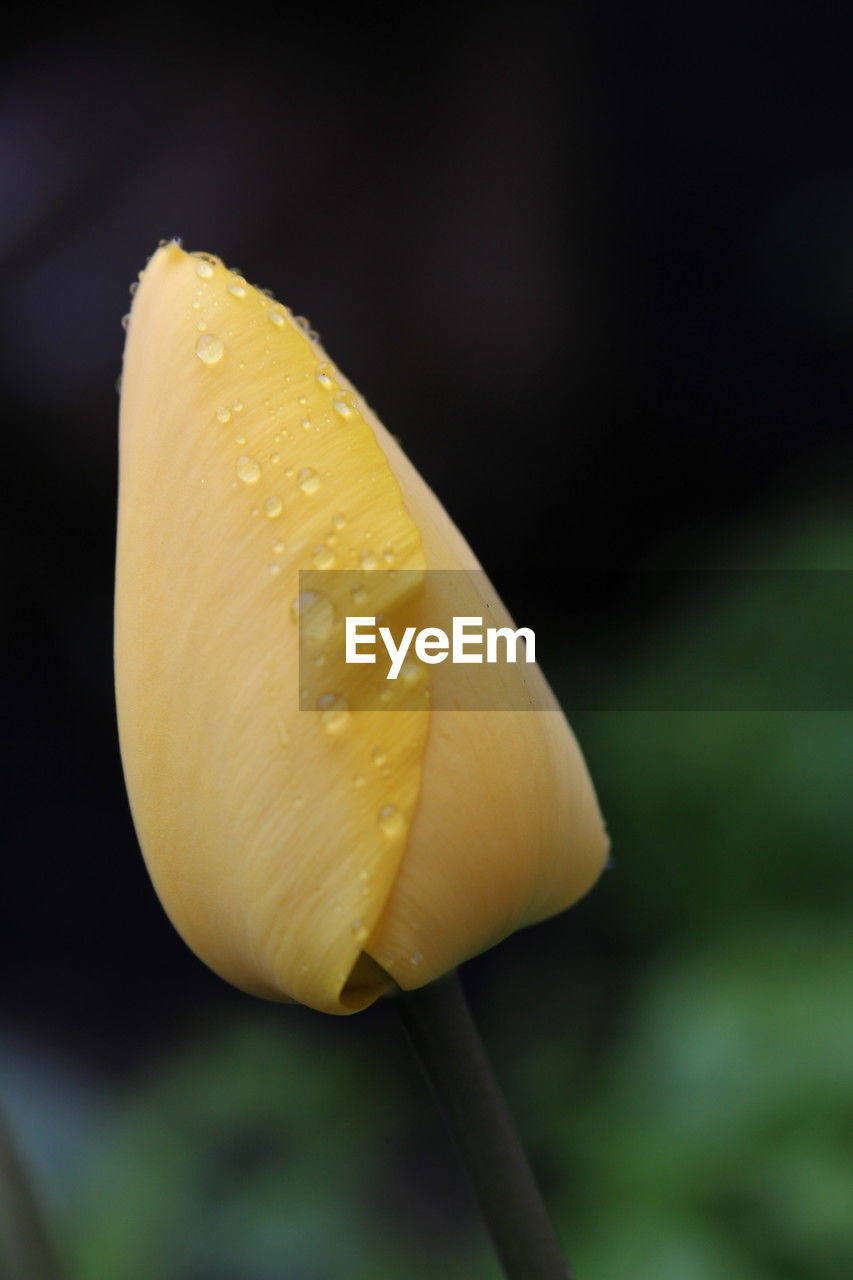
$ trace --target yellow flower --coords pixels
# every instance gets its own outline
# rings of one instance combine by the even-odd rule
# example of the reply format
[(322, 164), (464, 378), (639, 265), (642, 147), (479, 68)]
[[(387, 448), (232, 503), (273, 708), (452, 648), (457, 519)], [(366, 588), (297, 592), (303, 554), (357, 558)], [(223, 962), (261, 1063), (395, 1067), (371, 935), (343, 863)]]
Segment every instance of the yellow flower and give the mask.
[[(291, 999), (333, 1014), (359, 1011), (394, 984), (418, 988), (513, 931), (564, 909), (590, 888), (603, 866), (607, 843), (592, 784), (573, 736), (537, 666), (506, 667), (502, 681), (524, 681), (533, 710), (460, 710), (471, 667), (431, 666), (424, 696), (398, 711), (368, 701), (351, 710), (340, 690), (331, 687), (317, 712), (299, 710), (299, 634), (330, 630), (335, 601), (300, 591), (299, 570), (392, 567), (414, 592), (382, 573), (384, 615), (422, 627), (466, 601), (435, 597), (468, 575), (424, 575), (424, 570), (480, 569), (471, 551), (429, 488), (302, 321), (216, 260), (167, 243), (154, 254), (141, 276), (131, 310), (122, 377), (115, 642), (117, 701), (123, 763), (137, 833), (157, 892), (176, 928), (200, 957), (229, 982), (265, 998)], [(498, 626), (509, 617), (484, 577), (483, 607)]]

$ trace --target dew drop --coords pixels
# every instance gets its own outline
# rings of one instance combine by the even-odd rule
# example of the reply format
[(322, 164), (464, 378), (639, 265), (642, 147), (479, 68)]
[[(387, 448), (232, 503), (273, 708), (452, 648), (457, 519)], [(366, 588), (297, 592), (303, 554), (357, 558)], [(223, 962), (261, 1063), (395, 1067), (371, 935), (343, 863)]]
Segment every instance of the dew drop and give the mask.
[(330, 366), (326, 364), (322, 364), (318, 366), (315, 374), (315, 378), (318, 384), (324, 389), (329, 390), (333, 388), (334, 384), (332, 377), (330, 375)]
[(368, 550), (362, 553), (359, 557), (359, 562), (362, 568), (369, 571), (377, 569), (379, 565), (378, 559), (374, 553)]
[(403, 662), (400, 672), (400, 677), (404, 685), (408, 688), (415, 688), (421, 683), (425, 675), (425, 670), (422, 664), (415, 659), (409, 656)]
[(301, 406), (307, 405), (307, 397), (301, 394), (297, 399), (297, 403)]
[(298, 473), (297, 480), (298, 486), (301, 491), (306, 494), (313, 494), (320, 488), (320, 479), (316, 472), (311, 468), (304, 468)]
[(282, 540), (278, 540), (272, 543), (272, 550), (274, 554), (279, 555), (283, 554), (285, 549), (285, 545)]
[(363, 604), (368, 599), (368, 593), (366, 589), (363, 585), (357, 585), (351, 589), (351, 594), (354, 601), (359, 604)]
[(351, 926), (351, 932), (353, 936), (357, 941), (362, 942), (366, 940), (369, 935), (369, 931), (360, 920), (355, 920)]
[(316, 568), (322, 570), (331, 568), (334, 563), (335, 559), (334, 555), (326, 545), (321, 544), (313, 548), (312, 560)]
[(300, 418), (300, 423), (301, 427), (305, 430), (310, 430), (312, 423), (311, 419), (307, 417)]
[(299, 315), (294, 317), (295, 322), (299, 327), (308, 337), (314, 341), (320, 341), (320, 335), (312, 326), (310, 321), (307, 317)]
[(378, 768), (383, 767), (387, 762), (387, 753), (380, 747), (375, 747), (371, 752), (371, 758), (374, 765)]
[(130, 321), (130, 315), (129, 313), (121, 317), (121, 325), (125, 332), (128, 328)]
[(276, 577), (280, 575), (281, 570), (281, 566), (277, 564), (272, 564), (268, 566), (269, 573), (271, 577)]
[(405, 822), (403, 815), (395, 805), (385, 805), (379, 810), (378, 819), (382, 833), (391, 840), (398, 837), (404, 832)]
[(245, 484), (250, 485), (257, 483), (261, 474), (261, 468), (259, 463), (255, 459), (245, 455), (243, 455), (237, 459), (236, 469), (236, 473), (239, 479)]
[(219, 422), (223, 424), (226, 424), (230, 422), (232, 415), (230, 410), (225, 406), (219, 406), (216, 411), (216, 417)]
[(340, 530), (345, 526), (346, 522), (345, 517), (339, 513), (332, 517), (332, 525), (334, 529)]
[(319, 698), (317, 705), (321, 713), (321, 721), (326, 732), (331, 736), (336, 736), (346, 728), (350, 720), (350, 714), (347, 701), (341, 696), (335, 693), (326, 693)]
[(353, 418), (354, 413), (354, 409), (348, 398), (343, 393), (333, 398), (332, 407), (337, 414), (345, 419)]
[(233, 405), (233, 410), (235, 413), (239, 413), (243, 411), (244, 405), (242, 401), (236, 401)]
[(245, 281), (240, 277), (236, 277), (232, 283), (228, 285), (228, 293), (232, 296), (239, 299), (245, 298), (246, 292)]
[(290, 741), (290, 737), (284, 722), (280, 721), (277, 724), (277, 734), (280, 745), (285, 746), (289, 745)]
[(278, 327), (283, 327), (286, 322), (286, 316), (282, 307), (278, 304), (269, 308), (267, 312), (267, 316), (272, 323)]
[(197, 275), (202, 278), (207, 279), (212, 277), (214, 273), (214, 269), (212, 263), (200, 257), (196, 262), (195, 269)]
[(423, 957), (420, 952), (416, 951), (411, 954), (410, 959), (410, 963), (414, 966), (418, 966), (422, 963)]
[(238, 434), (235, 438), (235, 443), (242, 447), (246, 444), (246, 437), (242, 434)]
[(276, 496), (270, 496), (264, 502), (263, 507), (265, 515), (270, 519), (274, 519), (280, 516), (283, 505), (280, 498)]
[(197, 341), (195, 350), (198, 357), (202, 362), (208, 365), (217, 364), (223, 357), (225, 348), (221, 339), (210, 334), (202, 334)]
[(302, 636), (311, 641), (319, 643), (326, 642), (332, 633), (335, 620), (335, 612), (331, 601), (321, 593), (310, 591), (300, 592), (291, 605), (291, 616), (294, 622), (298, 622)]
[[(356, 775), (353, 779), (353, 785), (357, 788), (363, 788), (366, 784), (366, 780), (363, 775)], [(367, 878), (366, 873), (362, 872), (358, 878)]]

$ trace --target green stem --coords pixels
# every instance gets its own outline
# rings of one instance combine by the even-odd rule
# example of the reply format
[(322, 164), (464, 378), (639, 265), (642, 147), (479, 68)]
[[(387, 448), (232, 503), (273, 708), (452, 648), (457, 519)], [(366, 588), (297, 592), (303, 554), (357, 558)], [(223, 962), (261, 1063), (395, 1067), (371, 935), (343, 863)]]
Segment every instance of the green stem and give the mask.
[(507, 1280), (572, 1280), (571, 1272), (560, 1247), (503, 1096), (474, 1023), (459, 978), (455, 973), (413, 992), (399, 992), (395, 1002), (425, 1074), (436, 1095), (458, 1145)]
[(0, 1211), (8, 1220), (8, 1237), (11, 1243), (16, 1269), (12, 1274), (20, 1280), (59, 1280), (48, 1232), (37, 1197), (14, 1139), (4, 1117), (0, 1113)]

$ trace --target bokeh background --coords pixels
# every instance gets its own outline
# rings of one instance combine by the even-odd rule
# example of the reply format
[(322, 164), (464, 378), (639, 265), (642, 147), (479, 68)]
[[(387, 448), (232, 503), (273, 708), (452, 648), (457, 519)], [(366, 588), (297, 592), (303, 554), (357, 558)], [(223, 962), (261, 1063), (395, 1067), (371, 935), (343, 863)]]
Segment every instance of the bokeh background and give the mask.
[[(212, 977), (173, 934), (143, 872), (122, 785), (110, 679), (118, 373), (129, 284), (161, 237), (216, 253), (307, 316), (437, 491), (522, 621), (538, 626), (553, 681), (571, 709), (590, 662), (621, 694), (605, 711), (587, 703), (573, 716), (612, 831), (615, 865), (583, 904), (466, 966), (473, 1005), (581, 1280), (840, 1280), (853, 1274), (853, 1103), (850, 657), (832, 608), (806, 610), (830, 699), (775, 712), (757, 705), (656, 707), (655, 673), (680, 663), (712, 685), (738, 657), (714, 638), (739, 635), (744, 599), (721, 583), (686, 595), (679, 577), (648, 612), (625, 608), (618, 589), (597, 591), (578, 610), (572, 574), (602, 566), (625, 574), (658, 566), (821, 570), (853, 568), (851, 409), (853, 314), (853, 177), (849, 43), (834, 4), (578, 2), (557, 18), (546, 6), (416, 11), (293, 9), (128, 20), (21, 13), (0, 54), (0, 395), (6, 443), (2, 490), (3, 706), (0, 1099), (47, 1208), (69, 1280), (496, 1280), (497, 1272), (462, 1175), (389, 1006), (344, 1021), (251, 1000)], [(797, 689), (804, 611), (791, 606), (789, 679)], [(7, 1223), (0, 1275), (14, 1274)], [(788, 626), (774, 625), (784, 664)]]

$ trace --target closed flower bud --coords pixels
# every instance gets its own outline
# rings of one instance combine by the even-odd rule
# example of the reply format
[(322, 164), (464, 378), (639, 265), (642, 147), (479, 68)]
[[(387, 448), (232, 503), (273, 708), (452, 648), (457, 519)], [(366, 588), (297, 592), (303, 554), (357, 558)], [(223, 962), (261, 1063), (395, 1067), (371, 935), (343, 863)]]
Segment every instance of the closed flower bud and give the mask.
[[(418, 591), (391, 588), (382, 608), (387, 617), (423, 627), (457, 609), (435, 595), (468, 575), (430, 575), (429, 570), (479, 570), (472, 551), (400, 448), (328, 357), (307, 325), (216, 260), (169, 243), (158, 249), (142, 274), (131, 309), (122, 376), (115, 641), (117, 700), (122, 757), (135, 826), (155, 888), (176, 928), (201, 959), (231, 983), (262, 997), (293, 1000), (333, 1014), (359, 1011), (390, 987), (417, 988), (520, 928), (567, 908), (592, 885), (603, 865), (608, 845), (592, 785), (573, 736), (537, 666), (507, 667), (500, 679), (525, 681), (527, 710), (453, 709), (481, 669), (447, 663), (429, 668), (430, 698), (396, 711), (376, 704), (351, 708), (341, 687), (331, 687), (310, 712), (300, 709), (299, 631), (330, 629), (335, 605), (317, 593), (300, 593), (299, 570), (392, 567)], [(509, 616), (483, 575), (482, 607), (500, 626)]]

